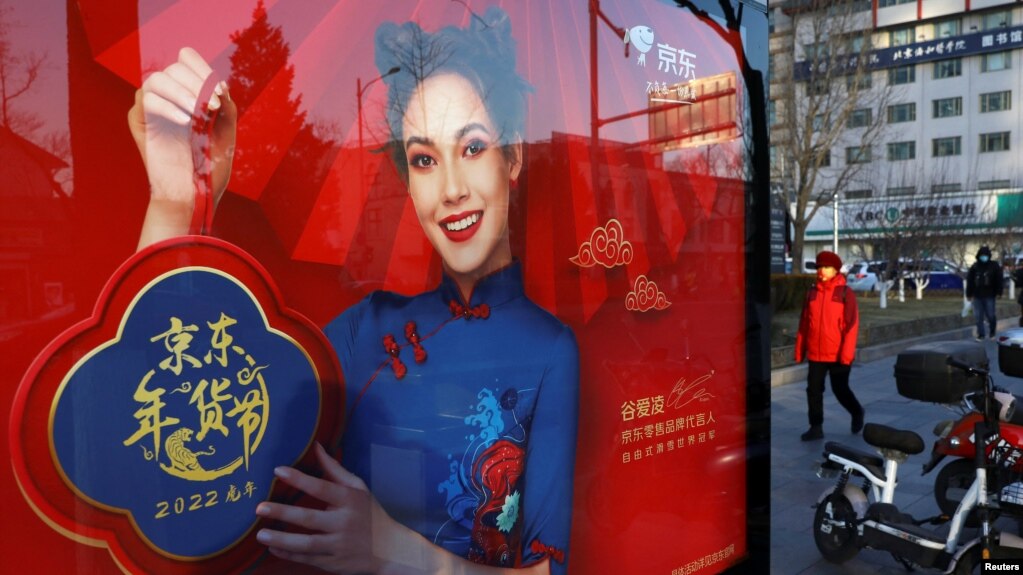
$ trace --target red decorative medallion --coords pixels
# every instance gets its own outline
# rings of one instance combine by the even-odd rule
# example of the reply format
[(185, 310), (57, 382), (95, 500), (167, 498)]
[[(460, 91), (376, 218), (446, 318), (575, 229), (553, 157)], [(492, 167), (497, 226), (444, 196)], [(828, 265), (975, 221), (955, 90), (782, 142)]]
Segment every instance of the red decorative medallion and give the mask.
[(302, 464), (315, 440), (331, 446), (336, 439), (338, 415), (343, 412), (341, 377), (336, 357), (322, 333), (306, 319), (285, 307), (280, 294), (264, 269), (250, 256), (231, 244), (207, 237), (189, 236), (154, 245), (130, 258), (107, 283), (90, 318), (68, 329), (42, 351), (21, 381), (13, 407), (9, 434), (15, 475), (24, 496), (43, 522), (78, 542), (107, 548), (125, 571), (141, 573), (227, 573), (240, 571), (264, 551), (254, 538), (258, 523), (254, 510), (259, 501), (286, 496), (274, 482), (273, 467)]

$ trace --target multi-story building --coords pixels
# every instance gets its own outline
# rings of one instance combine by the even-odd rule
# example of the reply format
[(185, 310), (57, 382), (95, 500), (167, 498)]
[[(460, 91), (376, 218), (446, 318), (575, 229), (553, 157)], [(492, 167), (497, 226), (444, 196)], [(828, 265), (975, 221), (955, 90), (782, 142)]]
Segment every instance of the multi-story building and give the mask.
[[(810, 197), (837, 192), (838, 218), (829, 207), (818, 211), (807, 227), (805, 254), (831, 245), (836, 227), (843, 256), (891, 256), (879, 253), (879, 226), (903, 227), (905, 231), (971, 238), (963, 252), (972, 254), (979, 243), (990, 243), (997, 251), (1018, 252), (1023, 221), (1020, 198), (1023, 187), (1023, 103), (1023, 5), (1009, 0), (881, 0), (827, 3), (797, 0), (772, 5), (770, 42), (772, 169), (778, 186), (789, 185), (793, 174), (784, 166), (791, 126), (778, 120), (794, 104), (782, 101), (782, 84), (794, 78), (805, 85), (797, 99), (815, 80), (808, 68), (814, 50), (827, 50), (818, 23), (828, 4), (844, 6), (846, 33), (869, 31), (870, 44), (859, 53), (870, 62), (861, 88), (874, 96), (846, 118), (843, 134), (832, 143), (828, 157), (819, 166), (818, 189)], [(854, 161), (863, 164), (855, 175), (828, 191), (835, 174)], [(876, 137), (861, 140), (865, 125), (878, 123)]]

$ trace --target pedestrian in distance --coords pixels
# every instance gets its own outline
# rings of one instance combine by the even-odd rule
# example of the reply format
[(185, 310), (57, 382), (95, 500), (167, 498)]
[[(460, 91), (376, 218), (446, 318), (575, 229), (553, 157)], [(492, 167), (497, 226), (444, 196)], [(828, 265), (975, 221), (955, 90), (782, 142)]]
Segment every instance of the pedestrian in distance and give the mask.
[(825, 378), (829, 376), (836, 398), (852, 417), (851, 430), (853, 434), (859, 433), (864, 424), (865, 411), (849, 387), (851, 365), (855, 356), (859, 319), (855, 294), (846, 284), (845, 277), (839, 273), (843, 262), (835, 252), (823, 251), (817, 255), (817, 281), (808, 291), (801, 315), (795, 350), (795, 362), (800, 363), (804, 358), (808, 360), (807, 392), (809, 429), (800, 436), (804, 442), (823, 438), (823, 397), (825, 386)]
[(1012, 273), (1012, 278), (1018, 291), (1017, 296), (1017, 302), (1020, 306), (1020, 315), (1018, 325), (1023, 328), (1023, 266), (1016, 266)]
[[(984, 245), (978, 250), (976, 260), (967, 273), (966, 295), (968, 300), (972, 302), (977, 329), (976, 340), (981, 341), (985, 338), (985, 334), (990, 338), (994, 340), (997, 321), (995, 306), (995, 299), (1001, 296), (1003, 288), (1002, 269), (998, 262), (992, 260), (990, 247)], [(989, 331), (985, 332), (985, 319), (987, 320)]]

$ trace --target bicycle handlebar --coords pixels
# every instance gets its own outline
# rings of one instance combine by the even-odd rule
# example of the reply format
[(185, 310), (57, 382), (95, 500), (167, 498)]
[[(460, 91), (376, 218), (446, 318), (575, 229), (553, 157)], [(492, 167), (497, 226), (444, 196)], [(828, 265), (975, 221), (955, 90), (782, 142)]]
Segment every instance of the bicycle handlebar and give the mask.
[(986, 376), (989, 375), (989, 370), (980, 367), (974, 366), (958, 360), (952, 357), (948, 357), (946, 361), (947, 365), (951, 366), (971, 374), (982, 376)]

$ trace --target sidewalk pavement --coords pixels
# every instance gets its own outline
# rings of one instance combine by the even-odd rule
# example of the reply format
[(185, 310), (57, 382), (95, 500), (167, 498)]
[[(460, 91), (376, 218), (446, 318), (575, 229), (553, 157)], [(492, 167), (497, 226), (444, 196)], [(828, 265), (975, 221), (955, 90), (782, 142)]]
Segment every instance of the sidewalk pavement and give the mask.
[[(772, 374), (771, 451), (771, 575), (821, 574), (905, 575), (906, 569), (887, 552), (865, 549), (843, 565), (831, 564), (822, 558), (815, 546), (811, 528), (817, 499), (823, 491), (834, 485), (835, 479), (822, 479), (815, 476), (814, 463), (821, 461), (825, 441), (838, 441), (871, 453), (876, 450), (864, 442), (861, 435), (850, 434), (850, 416), (836, 401), (828, 386), (825, 396), (824, 441), (801, 442), (799, 435), (808, 428), (804, 365), (776, 370), (785, 374)], [(895, 493), (895, 505), (919, 519), (939, 514), (932, 492), (937, 470), (921, 476), (921, 466), (929, 460), (935, 424), (942, 420), (955, 419), (957, 415), (946, 407), (907, 399), (897, 394), (893, 371), (898, 351), (918, 343), (972, 338), (972, 327), (900, 342), (875, 350), (862, 350), (853, 366), (850, 385), (866, 412), (866, 421), (914, 431), (924, 439), (926, 447), (923, 453), (911, 456), (899, 467), (899, 483)], [(1023, 395), (1023, 380), (1002, 375), (997, 367), (997, 346), (992, 339), (984, 342), (995, 384)], [(1017, 317), (999, 321), (999, 330), (1017, 326)], [(1015, 532), (1015, 520), (1000, 519), (997, 526)], [(976, 530), (967, 530), (966, 536), (972, 538)], [(947, 526), (934, 528), (947, 534)]]

